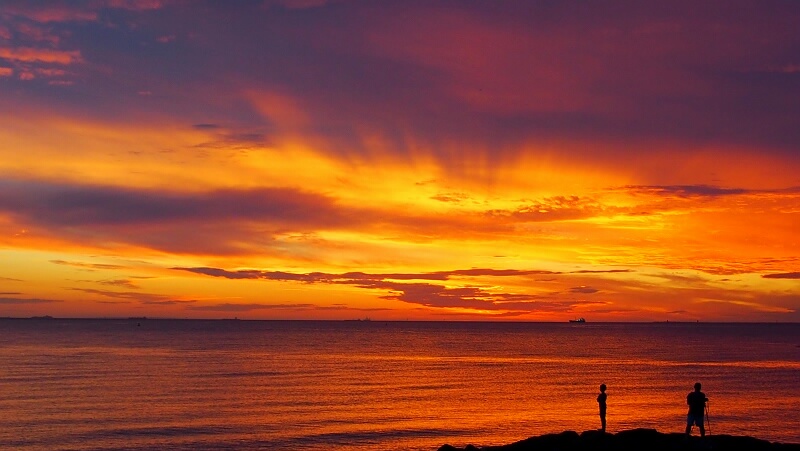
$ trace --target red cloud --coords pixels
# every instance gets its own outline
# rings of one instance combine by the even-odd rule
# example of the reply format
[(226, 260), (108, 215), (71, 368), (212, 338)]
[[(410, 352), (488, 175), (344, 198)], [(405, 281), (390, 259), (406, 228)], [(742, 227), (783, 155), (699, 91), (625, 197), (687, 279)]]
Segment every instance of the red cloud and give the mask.
[(60, 36), (47, 29), (48, 27), (37, 26), (26, 23), (18, 23), (15, 28), (15, 32), (26, 40), (36, 42), (43, 42), (55, 46), (59, 44), (60, 40)]

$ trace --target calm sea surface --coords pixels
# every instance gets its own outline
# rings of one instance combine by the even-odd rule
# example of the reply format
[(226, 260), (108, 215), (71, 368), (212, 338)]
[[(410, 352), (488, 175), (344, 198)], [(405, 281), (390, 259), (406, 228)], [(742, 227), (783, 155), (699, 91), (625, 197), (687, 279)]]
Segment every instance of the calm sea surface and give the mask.
[(487, 445), (513, 442), (536, 434), (598, 428), (596, 390), (600, 383), (608, 384), (608, 431), (642, 427), (680, 433), (685, 425), (685, 396), (699, 380), (709, 398), (710, 433), (750, 435), (769, 440), (800, 443), (800, 324), (596, 324), (486, 323), (217, 321), (171, 320), (0, 320), (0, 448), (20, 450), (180, 449), (369, 450), (393, 449), (434, 450), (444, 443)]

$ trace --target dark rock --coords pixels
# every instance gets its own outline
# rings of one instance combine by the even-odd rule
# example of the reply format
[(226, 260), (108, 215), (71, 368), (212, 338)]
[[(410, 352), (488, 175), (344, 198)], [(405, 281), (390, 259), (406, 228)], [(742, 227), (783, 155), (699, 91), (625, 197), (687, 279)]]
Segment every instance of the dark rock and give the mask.
[(681, 443), (676, 443), (676, 439), (686, 439), (685, 435), (679, 434), (679, 438), (669, 434), (660, 434), (657, 430), (640, 428), (631, 430), (621, 431), (614, 436), (614, 449), (625, 450), (632, 450), (665, 451), (673, 449), (677, 445), (685, 445), (685, 440)]
[(608, 451), (612, 449), (614, 442), (614, 435), (598, 430), (591, 430), (589, 431), (584, 431), (580, 436), (580, 441), (582, 445), (582, 449), (588, 449), (598, 451)]
[(751, 437), (741, 437), (726, 435), (717, 435), (713, 437), (715, 443), (719, 446), (725, 447), (738, 446), (742, 449), (745, 449), (754, 451), (769, 450), (773, 449), (773, 444), (767, 441), (758, 439)]
[(439, 451), (479, 451), (479, 448), (471, 444), (468, 445), (464, 448), (457, 448), (451, 445), (447, 444), (441, 446), (438, 450)]
[(490, 451), (500, 450), (505, 451), (530, 450), (552, 450), (575, 449), (580, 439), (578, 433), (574, 431), (565, 431), (558, 434), (548, 434), (532, 437), (512, 444), (495, 447), (491, 447), (481, 448), (481, 450)]
[(741, 450), (754, 451), (800, 451), (800, 444), (789, 444), (775, 443), (746, 436), (710, 435), (704, 438), (677, 433), (661, 433), (654, 429), (633, 429), (612, 434), (599, 431), (586, 431), (580, 434), (573, 431), (567, 431), (557, 434), (548, 434), (532, 437), (506, 445), (477, 448), (472, 445), (462, 448), (457, 448), (445, 444), (439, 451), (526, 451), (651, 451), (737, 451)]

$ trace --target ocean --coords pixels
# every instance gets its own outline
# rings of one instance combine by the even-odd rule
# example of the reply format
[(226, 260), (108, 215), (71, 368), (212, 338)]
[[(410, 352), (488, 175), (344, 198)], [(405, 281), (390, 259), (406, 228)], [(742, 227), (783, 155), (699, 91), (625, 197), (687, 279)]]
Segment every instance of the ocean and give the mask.
[(0, 319), (0, 448), (19, 450), (269, 449), (274, 450), (436, 450), (441, 444), (486, 446), (508, 443), (536, 435), (570, 430), (581, 431), (599, 428), (597, 397), (600, 382), (608, 385), (608, 432), (636, 428), (655, 428), (662, 432), (682, 432), (685, 426), (687, 394), (698, 380), (709, 399), (709, 433), (753, 436), (773, 441), (800, 443), (800, 324), (646, 323), (552, 323), (175, 320), (135, 319), (120, 320)]

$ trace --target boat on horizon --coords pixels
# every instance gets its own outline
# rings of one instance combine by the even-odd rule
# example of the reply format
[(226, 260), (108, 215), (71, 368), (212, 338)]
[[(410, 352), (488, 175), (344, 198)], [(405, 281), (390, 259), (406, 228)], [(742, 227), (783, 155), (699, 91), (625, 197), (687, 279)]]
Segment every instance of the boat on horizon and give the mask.
[(587, 321), (582, 317), (575, 319), (570, 319), (569, 322), (572, 323), (584, 323)]

